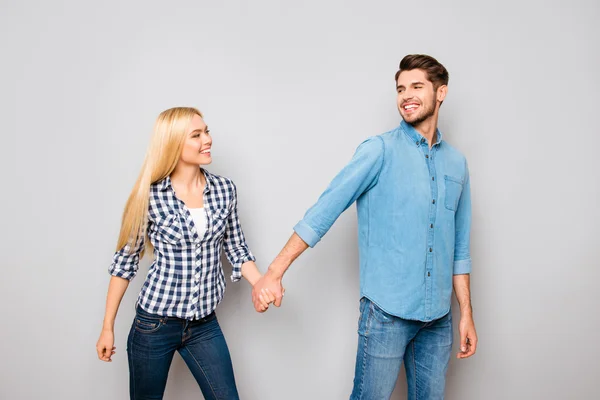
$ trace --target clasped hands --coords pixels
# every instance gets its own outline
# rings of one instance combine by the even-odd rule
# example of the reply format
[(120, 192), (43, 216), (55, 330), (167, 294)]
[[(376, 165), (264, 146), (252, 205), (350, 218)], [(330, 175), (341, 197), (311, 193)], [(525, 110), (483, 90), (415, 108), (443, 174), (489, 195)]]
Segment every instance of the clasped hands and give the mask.
[(285, 290), (281, 284), (282, 277), (269, 270), (253, 285), (252, 296), (252, 300), (255, 310), (261, 313), (266, 311), (271, 303), (277, 307), (280, 307)]

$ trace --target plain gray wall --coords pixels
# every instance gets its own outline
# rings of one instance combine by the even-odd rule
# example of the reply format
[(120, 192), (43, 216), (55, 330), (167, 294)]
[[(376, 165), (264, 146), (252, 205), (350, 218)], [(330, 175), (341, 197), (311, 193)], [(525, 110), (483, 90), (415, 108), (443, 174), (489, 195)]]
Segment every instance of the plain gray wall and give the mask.
[[(469, 159), (473, 187), (472, 286), (475, 319), (480, 341), (477, 355), (465, 361), (452, 360), (448, 374), (447, 399), (598, 399), (600, 309), (600, 250), (598, 98), (600, 91), (600, 7), (598, 1), (506, 1), (493, 4), (469, 0), (416, 2), (384, 1), (252, 1), (139, 2), (43, 1), (1, 1), (0, 5), (0, 105), (2, 124), (1, 268), (0, 294), (3, 307), (0, 347), (0, 399), (127, 399), (128, 393), (126, 337), (134, 312), (133, 306), (147, 269), (148, 259), (125, 295), (116, 323), (116, 354), (111, 364), (99, 362), (95, 349), (103, 315), (109, 265), (117, 238), (122, 208), (139, 172), (155, 117), (164, 109), (185, 104), (200, 107), (215, 137), (212, 172), (234, 178), (239, 190), (241, 217), (249, 243), (263, 271), (288, 238), (293, 227), (364, 138), (392, 129), (399, 123), (393, 77), (402, 55), (418, 52), (436, 56), (450, 71), (449, 94), (441, 110), (440, 129)], [(282, 308), (260, 315), (253, 311), (248, 283), (230, 284), (218, 312), (231, 352), (242, 399), (346, 399), (351, 391), (357, 338), (358, 280), (356, 217), (354, 206), (341, 217), (321, 243), (298, 259), (284, 279), (287, 292)], [(201, 398), (200, 391), (180, 357), (175, 357), (167, 387), (166, 399)], [(405, 379), (402, 374), (393, 399), (405, 399)]]

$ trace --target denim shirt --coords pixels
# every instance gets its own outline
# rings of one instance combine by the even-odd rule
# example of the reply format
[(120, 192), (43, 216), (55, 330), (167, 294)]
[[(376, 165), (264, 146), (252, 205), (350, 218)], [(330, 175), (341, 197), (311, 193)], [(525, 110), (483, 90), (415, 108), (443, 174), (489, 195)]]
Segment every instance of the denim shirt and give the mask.
[(396, 129), (368, 139), (359, 146), (353, 158), (333, 180), (325, 191), (293, 230), (311, 247), (316, 245), (343, 211), (357, 200), (361, 297), (367, 297), (388, 313), (404, 319), (430, 321), (444, 316), (450, 309), (453, 280), (453, 275), (471, 273), (470, 243), (471, 202), (468, 166), (464, 156), (442, 139), (442, 132), (437, 131), (437, 142), (430, 148), (425, 139), (411, 126), (404, 121)]

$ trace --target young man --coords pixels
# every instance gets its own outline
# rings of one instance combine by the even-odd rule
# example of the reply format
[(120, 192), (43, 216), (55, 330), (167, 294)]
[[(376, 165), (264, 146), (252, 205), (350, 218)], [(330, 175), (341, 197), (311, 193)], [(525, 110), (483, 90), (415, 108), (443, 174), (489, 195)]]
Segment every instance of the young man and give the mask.
[(442, 134), (437, 128), (439, 109), (447, 94), (448, 72), (438, 61), (428, 55), (406, 55), (396, 75), (397, 105), (403, 120), (397, 129), (368, 139), (360, 145), (350, 163), (336, 176), (317, 202), (294, 228), (295, 232), (262, 279), (253, 288), (253, 300), (260, 311), (260, 294), (263, 287), (274, 293), (279, 307), (282, 294), (281, 279), (288, 267), (308, 246), (313, 247), (325, 234), (344, 210), (357, 200), (360, 267), (360, 302), (359, 339), (352, 400), (390, 399), (401, 365), (405, 364), (410, 399), (443, 399), (445, 379), (452, 344), (451, 297), (453, 285), (460, 307), (460, 351), (457, 358), (468, 358), (476, 352), (477, 337), (471, 311), (469, 274), (471, 270), (469, 243), (471, 216), (470, 182), (467, 164), (464, 156), (442, 139)]

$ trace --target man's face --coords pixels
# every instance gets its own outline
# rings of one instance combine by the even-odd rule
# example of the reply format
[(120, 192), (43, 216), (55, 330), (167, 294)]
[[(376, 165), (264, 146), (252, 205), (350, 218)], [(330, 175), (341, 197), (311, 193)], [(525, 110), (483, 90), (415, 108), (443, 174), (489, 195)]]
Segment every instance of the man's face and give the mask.
[(437, 90), (434, 90), (433, 83), (427, 79), (425, 71), (417, 69), (400, 72), (397, 82), (397, 103), (398, 109), (404, 121), (414, 126), (419, 124), (434, 116), (445, 96), (446, 90), (446, 85), (441, 85)]

